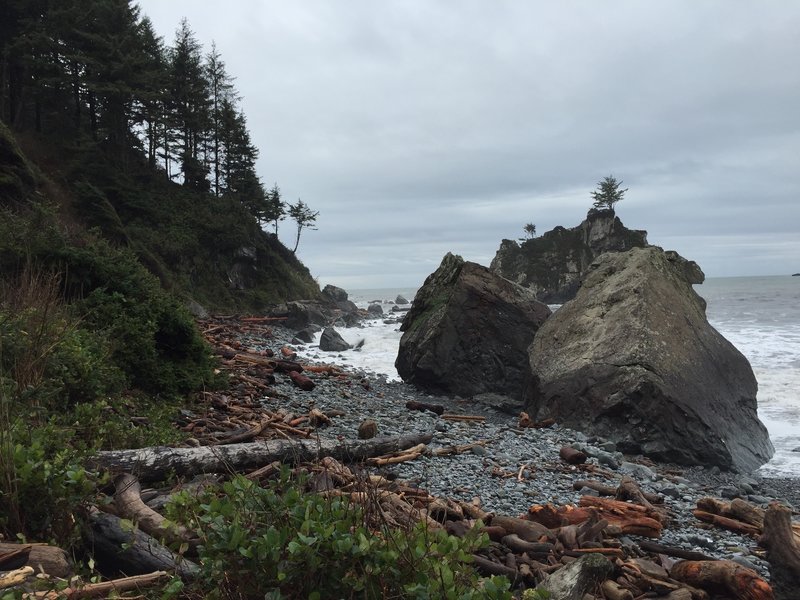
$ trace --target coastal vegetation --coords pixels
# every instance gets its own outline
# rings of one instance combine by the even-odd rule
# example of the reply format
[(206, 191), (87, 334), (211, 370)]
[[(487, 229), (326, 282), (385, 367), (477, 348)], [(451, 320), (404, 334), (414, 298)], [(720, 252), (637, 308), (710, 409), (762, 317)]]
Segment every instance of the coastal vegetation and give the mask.
[[(303, 230), (314, 230), (318, 213), (301, 200), (287, 204), (276, 182), (268, 191), (255, 170), (258, 150), (253, 144), (235, 86), (215, 45), (206, 54), (186, 21), (181, 22), (171, 45), (164, 44), (134, 2), (123, 0), (48, 3), (20, 0), (3, 4), (0, 19), (0, 540), (56, 544), (68, 552), (85, 581), (100, 580), (89, 538), (96, 509), (111, 481), (91, 463), (99, 451), (174, 444), (188, 437), (174, 425), (178, 412), (195, 408), (203, 394), (228, 384), (189, 310), (258, 311), (280, 301), (321, 298), (318, 285), (295, 255)], [(348, 501), (304, 492), (305, 483), (284, 476), (270, 488), (237, 477), (201, 497), (179, 496), (170, 507), (173, 518), (205, 532), (201, 547), (193, 552), (205, 575), (190, 582), (171, 577), (150, 592), (151, 597), (313, 597), (509, 598), (508, 580), (481, 579), (468, 564), (473, 551), (489, 543), (485, 534), (456, 538), (422, 527), (368, 526), (364, 509)], [(297, 225), (291, 250), (278, 239), (279, 224), (288, 217)], [(38, 582), (41, 592), (68, 596), (67, 579)], [(3, 599), (22, 595), (14, 590), (0, 593)]]

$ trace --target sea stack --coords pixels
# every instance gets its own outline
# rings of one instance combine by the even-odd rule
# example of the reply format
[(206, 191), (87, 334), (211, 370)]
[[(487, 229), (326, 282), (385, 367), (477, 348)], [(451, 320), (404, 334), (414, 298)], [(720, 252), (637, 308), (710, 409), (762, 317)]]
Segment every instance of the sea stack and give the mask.
[(752, 472), (774, 453), (766, 429), (756, 415), (757, 382), (746, 358), (706, 322), (705, 303), (691, 286), (703, 277), (696, 264), (652, 246), (621, 253), (607, 253), (594, 262), (575, 298), (562, 306), (539, 330), (530, 349), (531, 381), (527, 393), (528, 411), (538, 419), (551, 417), (567, 426), (613, 439), (623, 452), (648, 455), (656, 460)]

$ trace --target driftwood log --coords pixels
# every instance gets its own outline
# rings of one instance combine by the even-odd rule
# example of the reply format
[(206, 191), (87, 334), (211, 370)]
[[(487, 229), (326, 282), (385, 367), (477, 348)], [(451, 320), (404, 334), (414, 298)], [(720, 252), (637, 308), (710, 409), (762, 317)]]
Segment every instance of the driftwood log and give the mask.
[(682, 561), (675, 564), (670, 571), (670, 576), (676, 580), (713, 593), (723, 594), (739, 600), (774, 600), (773, 592), (769, 584), (762, 579), (756, 572), (730, 560), (720, 560), (718, 561)]
[(759, 540), (759, 544), (767, 549), (767, 558), (770, 565), (770, 574), (776, 600), (785, 600), (796, 599), (800, 593), (800, 546), (797, 542), (792, 527), (791, 514), (788, 508), (777, 503), (772, 502), (765, 513), (763, 524), (765, 529)]
[(141, 487), (137, 479), (132, 475), (125, 473), (116, 477), (114, 483), (116, 490), (114, 496), (114, 505), (118, 515), (133, 522), (146, 533), (158, 539), (162, 538), (170, 542), (179, 544), (185, 542), (193, 546), (198, 544), (192, 533), (183, 526), (175, 524), (168, 524), (167, 519), (144, 503), (141, 497)]
[(28, 566), (32, 567), (38, 572), (42, 571), (54, 577), (67, 578), (74, 573), (65, 551), (60, 548), (43, 544), (26, 544), (0, 543), (0, 555), (5, 556), (13, 553), (19, 558), (19, 562), (11, 563), (3, 563), (3, 571)]
[(199, 567), (195, 564), (170, 550), (153, 537), (138, 529), (130, 526), (125, 526), (119, 517), (93, 509), (89, 515), (89, 523), (86, 535), (90, 549), (100, 567), (105, 570), (122, 572), (131, 575), (140, 575), (160, 571), (172, 572), (184, 579), (193, 579), (199, 571)]
[(217, 446), (209, 446), (188, 448), (150, 447), (132, 450), (106, 451), (98, 453), (90, 462), (91, 466), (115, 472), (134, 473), (140, 481), (159, 481), (173, 473), (179, 476), (192, 476), (203, 473), (224, 472), (240, 472), (258, 468), (275, 461), (286, 463), (312, 462), (328, 455), (342, 461), (360, 461), (368, 458), (402, 450), (431, 441), (432, 433), (389, 437), (381, 437), (365, 440), (343, 442), (322, 439), (274, 440)]

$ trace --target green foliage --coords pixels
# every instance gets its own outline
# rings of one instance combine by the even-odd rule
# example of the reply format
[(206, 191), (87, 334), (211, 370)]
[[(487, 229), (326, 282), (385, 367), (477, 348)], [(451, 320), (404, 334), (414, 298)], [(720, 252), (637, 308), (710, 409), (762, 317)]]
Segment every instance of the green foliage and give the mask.
[[(3, 428), (0, 432), (0, 531), (10, 538), (17, 537), (33, 540), (53, 540), (67, 547), (77, 543), (79, 535), (76, 515), (81, 507), (87, 505), (96, 490), (95, 476), (84, 469), (80, 455), (69, 447), (69, 440), (58, 427), (31, 428), (26, 420), (3, 420)], [(0, 401), (9, 403), (10, 399), (6, 394)]]
[(606, 177), (598, 183), (598, 188), (591, 193), (594, 202), (593, 206), (596, 208), (605, 208), (613, 210), (615, 204), (622, 199), (625, 193), (628, 189), (619, 189), (623, 182), (618, 180), (612, 175)]
[(199, 592), (207, 597), (266, 598), (439, 598), (467, 600), (473, 598), (511, 598), (508, 582), (501, 578), (481, 580), (469, 565), (473, 552), (488, 543), (486, 536), (472, 533), (462, 539), (449, 536), (441, 530), (431, 531), (421, 524), (407, 531), (385, 528), (375, 532), (366, 527), (363, 509), (341, 497), (325, 497), (301, 492), (301, 483), (290, 483), (285, 474), (281, 481), (265, 489), (239, 475), (219, 489), (196, 498), (184, 493), (168, 508), (171, 518), (190, 522), (205, 537), (200, 550), (203, 572)]

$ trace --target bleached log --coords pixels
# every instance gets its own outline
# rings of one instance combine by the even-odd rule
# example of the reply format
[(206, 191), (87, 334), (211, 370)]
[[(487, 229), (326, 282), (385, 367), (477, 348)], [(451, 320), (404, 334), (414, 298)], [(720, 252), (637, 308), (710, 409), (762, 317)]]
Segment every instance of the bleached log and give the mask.
[(325, 439), (271, 440), (221, 446), (209, 446), (188, 448), (152, 447), (137, 449), (99, 452), (90, 462), (92, 467), (117, 472), (134, 473), (141, 482), (162, 480), (172, 473), (178, 476), (192, 476), (203, 473), (240, 472), (257, 468), (275, 461), (286, 463), (309, 462), (328, 456), (344, 461), (360, 461), (368, 458), (402, 450), (431, 441), (432, 434), (411, 435), (373, 438), (369, 440), (343, 441)]

